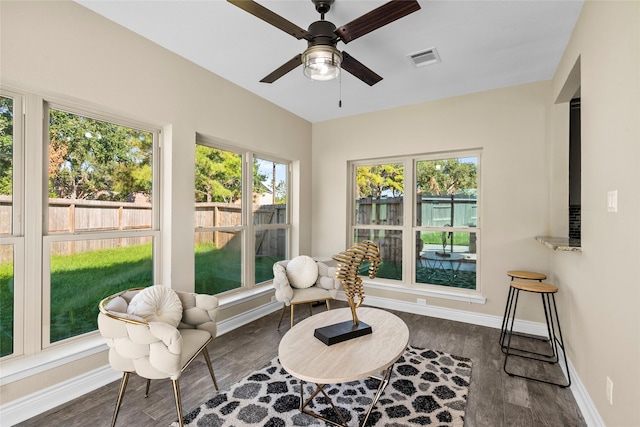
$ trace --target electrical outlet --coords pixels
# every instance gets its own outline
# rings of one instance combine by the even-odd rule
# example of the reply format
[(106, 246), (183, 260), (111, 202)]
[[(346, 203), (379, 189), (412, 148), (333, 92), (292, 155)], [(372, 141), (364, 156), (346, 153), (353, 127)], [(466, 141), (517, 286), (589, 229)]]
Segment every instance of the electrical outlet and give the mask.
[(418, 298), (417, 300), (417, 304), (420, 305), (426, 306), (426, 299)]
[(607, 399), (610, 405), (613, 405), (613, 384), (612, 380), (608, 377), (606, 377), (606, 393)]

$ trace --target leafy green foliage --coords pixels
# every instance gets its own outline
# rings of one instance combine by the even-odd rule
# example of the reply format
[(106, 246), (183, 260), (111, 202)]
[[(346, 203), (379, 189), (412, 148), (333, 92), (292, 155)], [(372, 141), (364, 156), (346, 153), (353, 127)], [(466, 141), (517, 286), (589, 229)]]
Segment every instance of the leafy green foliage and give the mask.
[(438, 195), (453, 195), (460, 191), (474, 192), (477, 187), (477, 165), (474, 163), (462, 162), (458, 159), (444, 159), (446, 160), (421, 161), (417, 163), (417, 181), (418, 191)]
[[(196, 148), (195, 171), (195, 202), (211, 202), (234, 203), (241, 199), (242, 195), (242, 155), (231, 152), (198, 144)], [(260, 174), (257, 159), (254, 159), (253, 170), (253, 183), (254, 193), (259, 194), (263, 192), (266, 175)]]
[(13, 99), (0, 96), (0, 195), (12, 195), (13, 153)]
[(49, 120), (49, 189), (51, 197), (79, 199), (125, 201), (133, 194), (143, 194), (151, 198), (153, 137), (151, 133), (58, 110), (51, 110)]
[(357, 197), (369, 197), (380, 198), (385, 191), (389, 191), (393, 197), (397, 197), (403, 194), (404, 190), (404, 168), (402, 164), (398, 163), (394, 164), (389, 164), (366, 166), (359, 166), (356, 171)]

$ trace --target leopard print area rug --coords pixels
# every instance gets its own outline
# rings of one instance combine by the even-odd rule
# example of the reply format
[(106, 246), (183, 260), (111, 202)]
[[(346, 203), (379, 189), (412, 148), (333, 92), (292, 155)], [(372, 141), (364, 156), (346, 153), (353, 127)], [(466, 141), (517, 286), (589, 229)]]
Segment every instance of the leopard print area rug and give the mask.
[[(471, 360), (437, 351), (414, 348), (410, 346), (394, 365), (389, 383), (370, 415), (366, 425), (383, 427), (424, 426), (463, 427), (464, 418), (471, 372)], [(300, 381), (286, 372), (275, 357), (268, 365), (232, 386), (229, 391), (221, 392), (186, 416), (183, 423), (190, 427), (220, 427), (267, 426), (271, 427), (324, 426), (328, 424), (311, 416), (300, 412)], [(325, 390), (350, 426), (359, 425), (366, 414), (379, 383), (378, 379), (371, 378), (364, 380), (327, 386)], [(328, 419), (340, 423), (339, 418), (324, 396), (320, 392), (306, 408)], [(305, 383), (305, 400), (315, 388), (314, 384)]]

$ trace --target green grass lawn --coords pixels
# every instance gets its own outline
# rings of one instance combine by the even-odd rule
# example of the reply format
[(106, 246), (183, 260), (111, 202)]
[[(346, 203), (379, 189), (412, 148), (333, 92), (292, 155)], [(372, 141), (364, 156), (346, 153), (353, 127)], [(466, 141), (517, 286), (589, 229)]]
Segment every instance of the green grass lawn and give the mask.
[[(84, 252), (71, 255), (53, 256), (51, 262), (51, 343), (92, 331), (97, 329), (98, 303), (104, 298), (119, 291), (131, 288), (151, 286), (154, 282), (153, 277), (152, 248), (151, 243), (140, 245)], [(240, 253), (203, 244), (198, 246), (195, 253), (196, 289), (198, 293), (217, 294), (241, 287), (241, 274)], [(13, 263), (0, 264), (0, 356), (11, 354), (13, 350)], [(279, 260), (269, 257), (257, 257), (255, 271), (256, 283), (271, 280), (273, 263)], [(401, 280), (402, 266), (383, 262), (378, 272), (378, 278)], [(368, 274), (365, 270), (367, 266), (363, 265), (363, 275)], [(464, 286), (452, 284), (448, 286)], [(473, 282), (475, 288), (475, 275)], [(472, 282), (468, 279), (464, 282)]]
[[(152, 245), (147, 244), (84, 252), (71, 255), (53, 256), (51, 260), (51, 343), (92, 331), (97, 329), (98, 304), (102, 299), (119, 291), (137, 287), (146, 287), (153, 284)], [(196, 249), (195, 261), (196, 279), (196, 292), (203, 293), (216, 294), (241, 287), (240, 254), (216, 248), (211, 245), (199, 245)], [(13, 263), (0, 264), (0, 356), (13, 353)], [(274, 260), (267, 257), (256, 258), (256, 283), (271, 279)]]
[(0, 357), (13, 353), (13, 316), (14, 312), (13, 285), (14, 278), (13, 267), (13, 262), (0, 264)]

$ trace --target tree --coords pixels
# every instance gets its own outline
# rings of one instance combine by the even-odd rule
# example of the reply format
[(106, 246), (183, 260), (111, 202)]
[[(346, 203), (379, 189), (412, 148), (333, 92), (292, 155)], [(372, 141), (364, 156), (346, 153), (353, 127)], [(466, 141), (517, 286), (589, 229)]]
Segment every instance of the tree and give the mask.
[[(474, 192), (477, 188), (477, 164), (468, 162), (461, 162), (460, 159), (443, 159), (445, 160), (423, 161), (417, 162), (417, 180), (418, 192), (424, 192), (439, 196), (447, 194), (451, 199), (450, 218), (450, 223), (443, 227), (451, 227), (454, 223), (454, 211), (455, 207), (454, 200), (456, 193), (469, 193)], [(453, 233), (442, 231), (441, 239), (444, 254), (448, 238), (453, 252)]]
[(368, 166), (361, 166), (357, 168), (356, 173), (357, 197), (370, 197), (379, 198), (386, 192), (390, 192), (393, 197), (397, 197), (403, 194), (404, 190), (404, 169), (402, 164), (397, 163), (395, 164), (388, 164)]
[(196, 202), (216, 202), (233, 203), (240, 199), (242, 192), (242, 157), (237, 154), (222, 150), (212, 148), (197, 144), (196, 148), (195, 171), (195, 196)]
[(285, 181), (282, 180), (277, 183), (275, 191), (275, 198), (276, 204), (286, 204), (286, 196), (287, 186)]
[(125, 201), (132, 194), (141, 193), (151, 197), (152, 171), (151, 167), (153, 140), (151, 133), (138, 130), (111, 123), (57, 110), (51, 110), (49, 120), (49, 188), (51, 196), (63, 198)]
[(0, 195), (12, 195), (13, 171), (13, 99), (0, 96)]
[(477, 189), (477, 165), (474, 163), (462, 162), (458, 159), (444, 159), (446, 160), (422, 161), (417, 163), (417, 181), (418, 191), (424, 192), (436, 195), (453, 195), (460, 191), (468, 191)]

